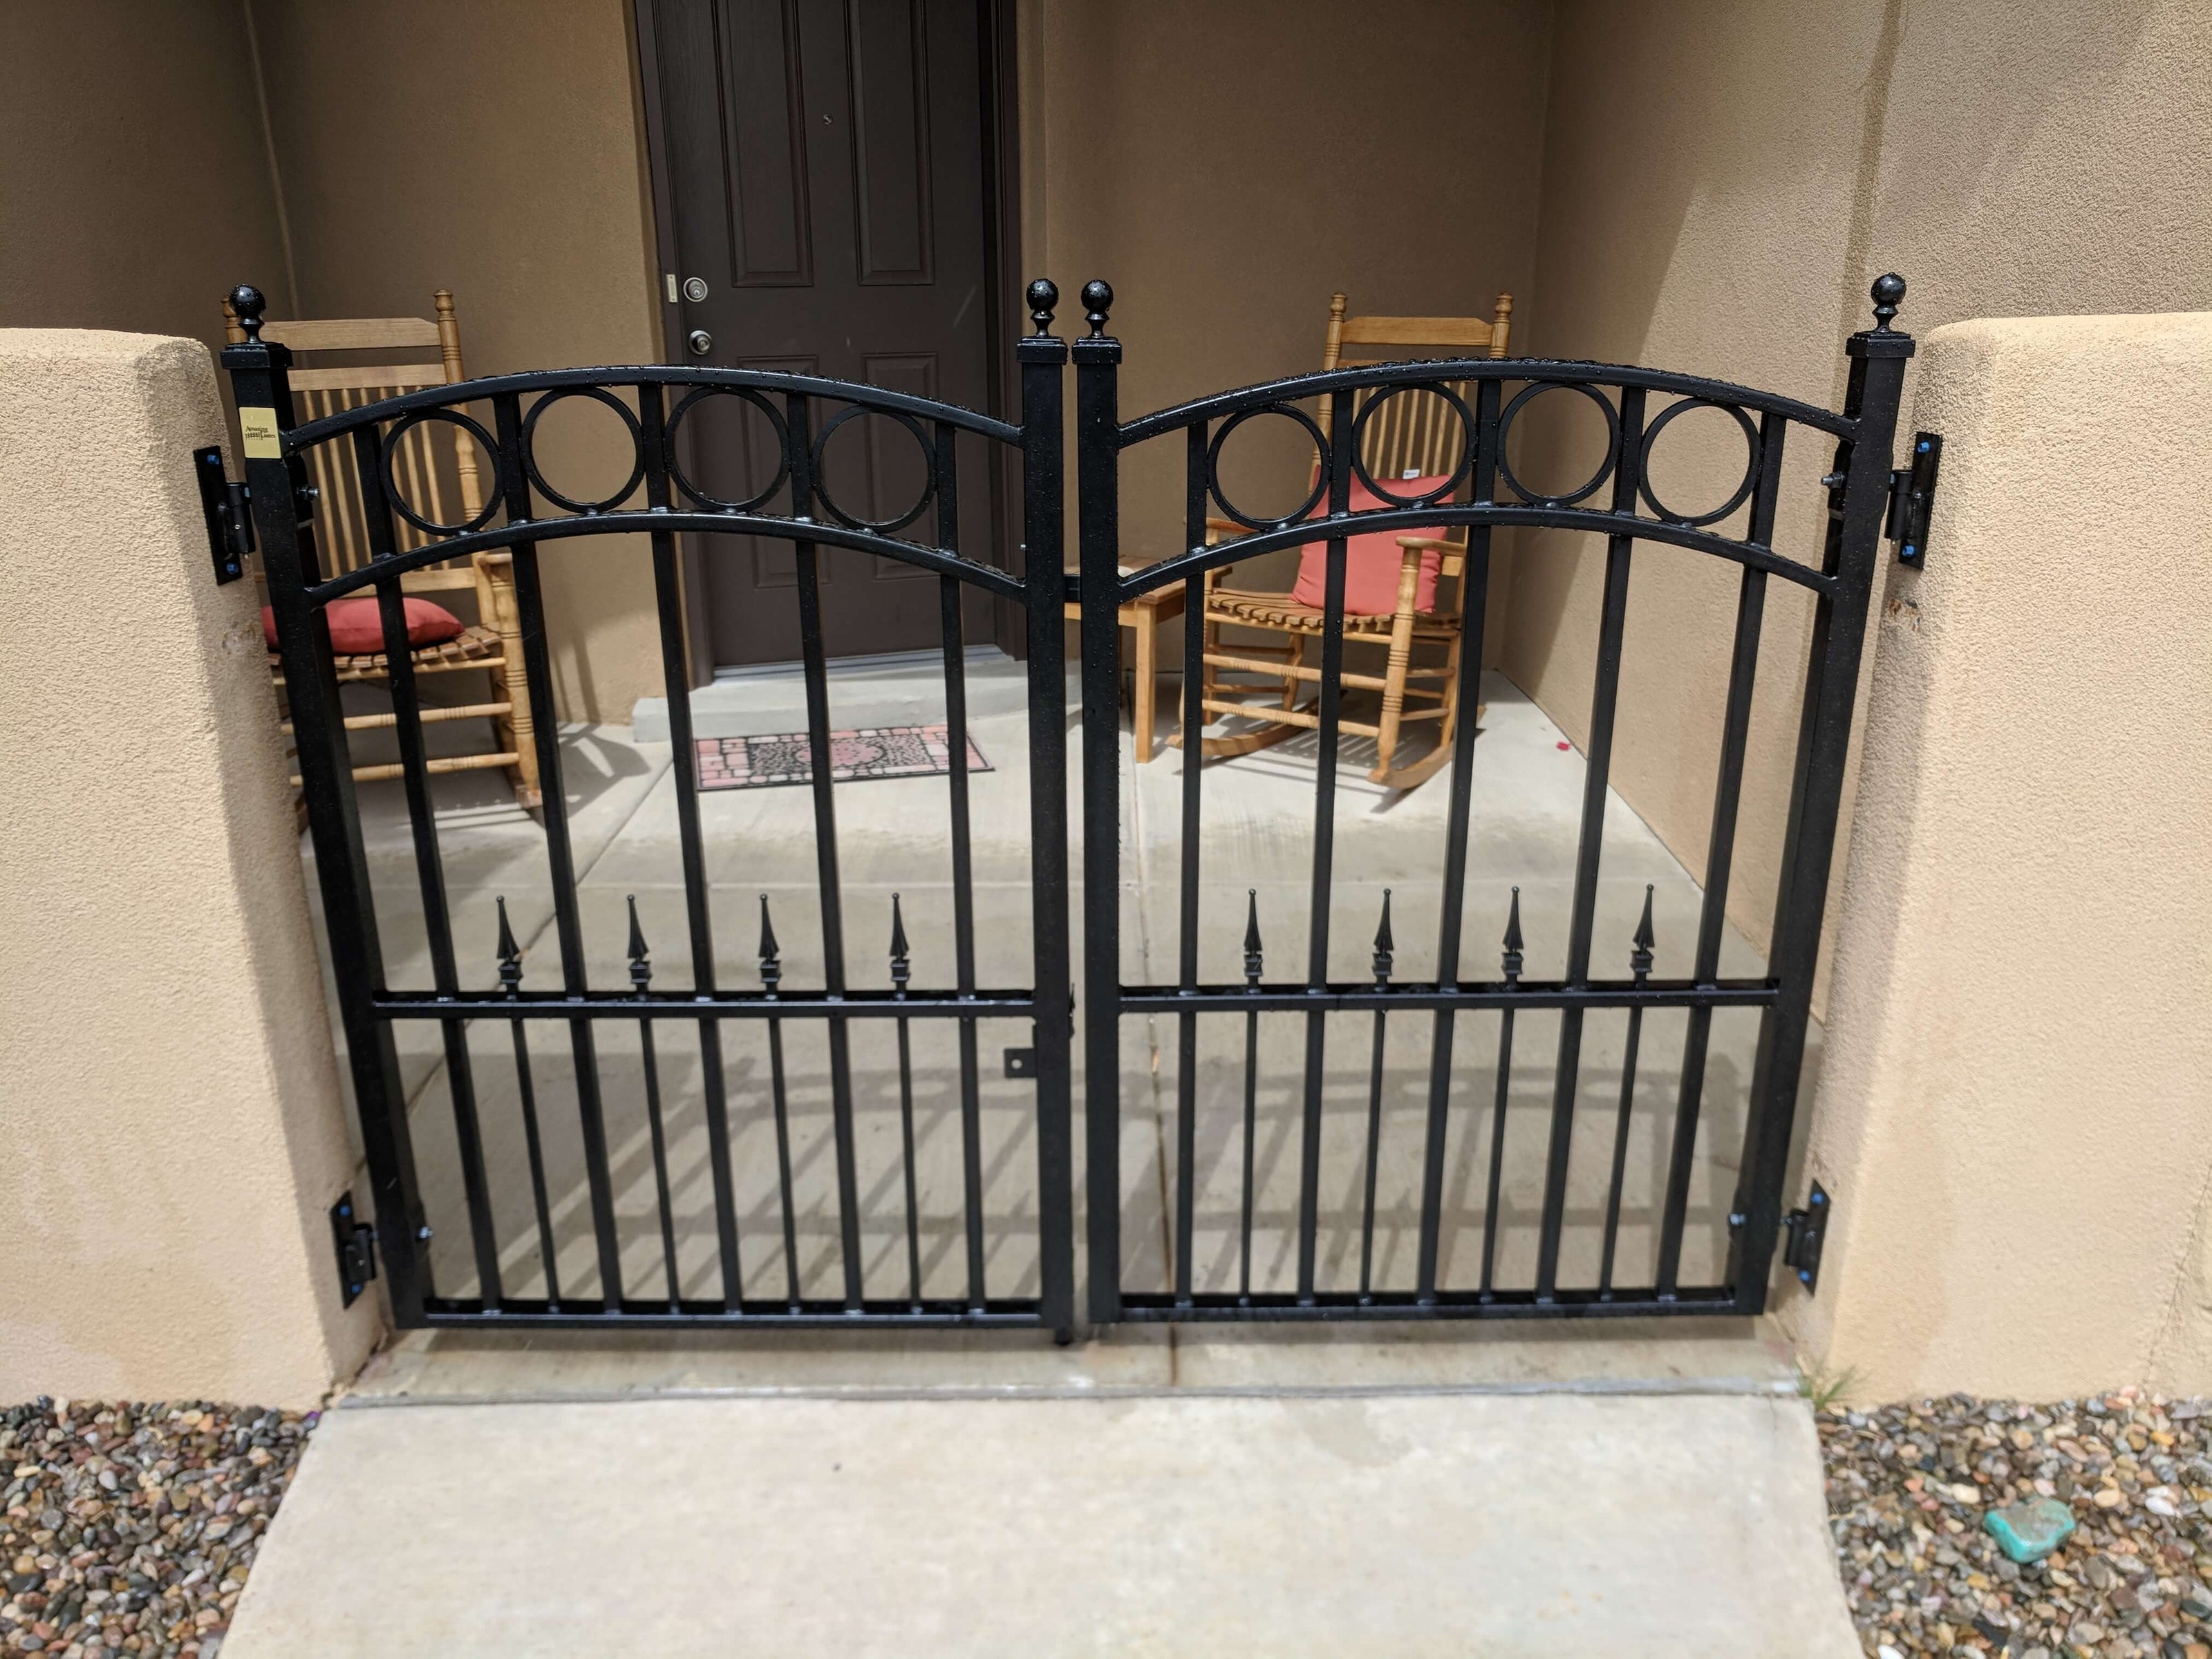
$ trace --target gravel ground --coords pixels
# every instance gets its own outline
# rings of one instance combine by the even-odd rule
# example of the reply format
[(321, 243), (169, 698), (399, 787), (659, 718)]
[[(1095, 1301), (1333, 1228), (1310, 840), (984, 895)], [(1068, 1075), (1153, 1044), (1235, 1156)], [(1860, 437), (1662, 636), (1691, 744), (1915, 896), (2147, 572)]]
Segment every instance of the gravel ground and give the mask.
[[(1884, 1659), (1938, 1652), (2001, 1654), (2016, 1659), (2212, 1659), (2212, 1401), (2173, 1400), (2130, 1389), (2105, 1396), (2034, 1406), (1958, 1396), (1861, 1411), (1831, 1408), (1820, 1411), (1829, 1515), (1847, 1596), (1867, 1654)], [(1981, 1524), (1986, 1510), (2039, 1495), (2067, 1502), (2079, 1528), (2058, 1552), (2024, 1567), (2008, 1560)]]
[(216, 1653), (263, 1533), (277, 1507), (317, 1416), (198, 1403), (118, 1404), (42, 1401), (0, 1411), (0, 1474), (7, 1480), (0, 1512), (0, 1561), (7, 1598), (0, 1605), (0, 1653), (30, 1652), (93, 1659), (116, 1653), (210, 1659)]

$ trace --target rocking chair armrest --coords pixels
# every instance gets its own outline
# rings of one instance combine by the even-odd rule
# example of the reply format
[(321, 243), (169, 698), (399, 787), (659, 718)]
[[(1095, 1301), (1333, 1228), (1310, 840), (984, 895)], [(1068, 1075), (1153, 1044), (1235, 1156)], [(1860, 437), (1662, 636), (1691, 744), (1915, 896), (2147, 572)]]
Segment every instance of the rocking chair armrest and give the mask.
[(1246, 527), (1230, 519), (1210, 515), (1206, 519), (1206, 541), (1207, 545), (1214, 544), (1220, 534), (1237, 534), (1243, 532)]
[(1466, 543), (1445, 538), (1410, 535), (1397, 538), (1397, 544), (1408, 556), (1419, 551), (1435, 550), (1440, 554), (1440, 574), (1445, 578), (1456, 579), (1462, 574), (1466, 552)]

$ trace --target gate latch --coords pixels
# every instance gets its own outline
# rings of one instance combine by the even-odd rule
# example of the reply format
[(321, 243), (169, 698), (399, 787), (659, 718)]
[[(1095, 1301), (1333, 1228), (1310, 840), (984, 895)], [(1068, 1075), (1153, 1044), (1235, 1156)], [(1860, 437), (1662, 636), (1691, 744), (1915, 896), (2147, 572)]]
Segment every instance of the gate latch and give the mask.
[(245, 573), (245, 558), (252, 550), (253, 542), (247, 486), (227, 480), (221, 449), (210, 446), (193, 451), (193, 462), (218, 586), (240, 580)]
[(1784, 1261), (1795, 1273), (1809, 1296), (1816, 1291), (1826, 1224), (1832, 1206), (1830, 1196), (1816, 1181), (1811, 1188), (1807, 1206), (1789, 1212), (1783, 1219), (1788, 1236), (1784, 1252)]
[(1899, 562), (1917, 568), (1923, 565), (1942, 447), (1942, 439), (1940, 434), (1921, 432), (1915, 434), (1911, 466), (1893, 471), (1885, 535), (1897, 544)]
[(361, 1296), (367, 1284), (377, 1276), (374, 1225), (358, 1220), (349, 1190), (331, 1206), (330, 1216), (342, 1292), (342, 1305), (349, 1307)]

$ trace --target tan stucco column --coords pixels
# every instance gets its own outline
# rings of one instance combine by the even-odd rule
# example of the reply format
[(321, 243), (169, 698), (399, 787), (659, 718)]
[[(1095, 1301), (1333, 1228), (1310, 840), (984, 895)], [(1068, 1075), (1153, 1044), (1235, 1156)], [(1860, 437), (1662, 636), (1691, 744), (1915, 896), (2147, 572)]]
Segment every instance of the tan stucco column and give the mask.
[(221, 432), (213, 368), (203, 345), (179, 338), (105, 332), (0, 330), (0, 1401), (42, 1395), (306, 1405), (358, 1364), (377, 1334), (375, 1297), (342, 1311), (325, 1209), (348, 1182), (350, 1158), (252, 583), (216, 586), (189, 453)]
[(2046, 1399), (2135, 1381), (2192, 1393), (2212, 1391), (2212, 1264), (2205, 1207), (2212, 1181), (2212, 314), (1978, 320), (1936, 329), (1924, 344), (1914, 424), (1945, 435), (1942, 475), (1924, 574), (1894, 569), (1882, 613), (1808, 1165), (1838, 1200), (1818, 1297), (1779, 1293), (1807, 1350), (1869, 1401), (1960, 1390)]

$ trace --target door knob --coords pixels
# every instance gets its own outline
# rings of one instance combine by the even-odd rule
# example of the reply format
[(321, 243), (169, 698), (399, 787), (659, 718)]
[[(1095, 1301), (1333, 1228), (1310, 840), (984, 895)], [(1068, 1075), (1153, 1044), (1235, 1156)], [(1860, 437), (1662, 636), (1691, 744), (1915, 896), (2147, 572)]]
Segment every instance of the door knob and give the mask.
[(690, 331), (687, 339), (689, 349), (695, 355), (705, 355), (712, 349), (713, 342), (711, 335), (702, 329)]

